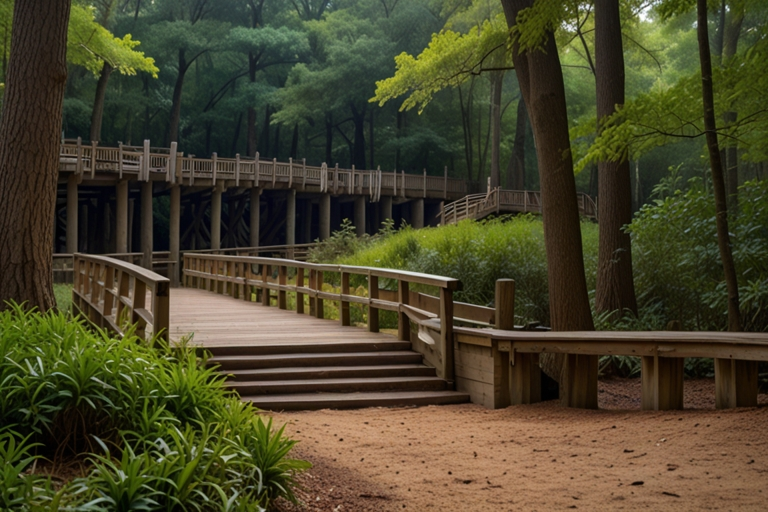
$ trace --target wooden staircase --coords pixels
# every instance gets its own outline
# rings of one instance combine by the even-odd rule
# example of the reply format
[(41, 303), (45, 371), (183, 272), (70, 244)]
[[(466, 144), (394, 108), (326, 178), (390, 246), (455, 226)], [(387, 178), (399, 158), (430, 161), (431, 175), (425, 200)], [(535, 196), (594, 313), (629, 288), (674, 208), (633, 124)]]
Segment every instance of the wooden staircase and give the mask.
[(446, 381), (436, 376), (435, 368), (424, 365), (421, 354), (411, 350), (410, 342), (394, 341), (376, 342), (351, 340), (346, 342), (275, 345), (209, 347), (214, 357), (209, 359), (209, 364), (219, 365), (220, 371), (229, 375), (227, 386), (239, 393), (243, 400), (251, 402), (259, 408), (271, 410), (305, 410), (353, 408), (380, 406), (415, 406), (463, 403), (469, 401), (469, 394), (448, 390)]

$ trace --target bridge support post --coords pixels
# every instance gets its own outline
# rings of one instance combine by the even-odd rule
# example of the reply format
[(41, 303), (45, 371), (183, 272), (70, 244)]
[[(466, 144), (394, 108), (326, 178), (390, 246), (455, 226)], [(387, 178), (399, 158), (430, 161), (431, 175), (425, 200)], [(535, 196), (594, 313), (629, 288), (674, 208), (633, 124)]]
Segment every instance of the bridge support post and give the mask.
[(146, 181), (141, 184), (141, 243), (143, 255), (142, 266), (152, 271), (153, 235), (153, 181)]
[(120, 180), (116, 186), (116, 253), (124, 253), (128, 252), (128, 192), (129, 186), (127, 180)]
[(361, 238), (366, 232), (366, 211), (365, 196), (356, 196), (354, 202), (354, 220), (356, 231), (356, 235)]
[(567, 354), (565, 362), (565, 382), (561, 385), (560, 392), (563, 405), (576, 408), (597, 409), (597, 396), (598, 356), (594, 355), (587, 355)]
[(312, 214), (313, 205), (311, 200), (307, 199), (307, 200), (302, 201), (303, 205), (302, 214), (302, 234), (301, 239), (302, 243), (310, 243), (312, 239), (311, 238)]
[(169, 232), (170, 236), (169, 245), (171, 265), (169, 267), (169, 277), (171, 281), (171, 287), (179, 287), (179, 277), (181, 265), (180, 256), (180, 234), (181, 192), (180, 185), (176, 184), (171, 187), (170, 196), (170, 205)]
[(411, 206), (411, 219), (413, 228), (419, 229), (424, 227), (424, 221), (425, 217), (424, 213), (424, 200), (421, 198), (412, 201)]
[(260, 196), (261, 190), (257, 187), (250, 188), (250, 247), (258, 247), (259, 245), (260, 209)]
[(78, 184), (77, 175), (73, 173), (68, 176), (67, 183), (67, 206), (66, 229), (66, 244), (67, 252), (71, 254), (78, 252), (78, 215), (79, 211), (78, 200)]
[(295, 245), (296, 241), (295, 235), (296, 235), (296, 189), (289, 189), (287, 193), (286, 204), (286, 245), (290, 246)]
[(393, 219), (392, 206), (392, 196), (382, 196), (380, 202), (381, 207), (381, 212), (380, 216), (382, 225), (387, 219)]
[(331, 199), (330, 194), (322, 193), (320, 198), (319, 211), (320, 241), (324, 240), (330, 237), (331, 215)]
[(221, 221), (222, 199), (222, 187), (217, 186), (212, 190), (211, 201), (210, 229), (211, 237), (211, 249), (218, 250), (221, 246)]
[(715, 374), (716, 398), (716, 408), (751, 407), (757, 406), (758, 376), (758, 361), (736, 360), (732, 359), (714, 358)]

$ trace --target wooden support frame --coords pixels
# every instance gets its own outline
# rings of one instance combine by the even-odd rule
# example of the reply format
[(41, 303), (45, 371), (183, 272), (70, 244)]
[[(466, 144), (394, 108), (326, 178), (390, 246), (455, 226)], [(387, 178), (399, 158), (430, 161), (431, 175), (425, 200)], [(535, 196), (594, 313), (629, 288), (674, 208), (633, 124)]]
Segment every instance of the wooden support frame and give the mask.
[(714, 358), (715, 374), (716, 398), (716, 409), (739, 407), (757, 407), (758, 379), (758, 361), (718, 358)]
[(643, 410), (676, 410), (683, 409), (683, 392), (684, 358), (668, 358), (655, 356), (642, 356), (641, 379), (642, 383), (641, 406)]

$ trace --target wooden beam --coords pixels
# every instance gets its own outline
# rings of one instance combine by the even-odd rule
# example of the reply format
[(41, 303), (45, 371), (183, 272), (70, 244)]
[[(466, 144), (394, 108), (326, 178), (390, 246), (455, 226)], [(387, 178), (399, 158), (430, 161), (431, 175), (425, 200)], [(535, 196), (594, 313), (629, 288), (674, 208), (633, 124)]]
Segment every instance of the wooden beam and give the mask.
[(715, 374), (716, 398), (716, 408), (753, 407), (757, 406), (758, 378), (758, 362), (743, 360), (719, 358), (714, 358)]
[(645, 410), (676, 410), (683, 409), (683, 392), (684, 358), (668, 358), (656, 356), (642, 356), (642, 369), (641, 373), (642, 383), (641, 408)]

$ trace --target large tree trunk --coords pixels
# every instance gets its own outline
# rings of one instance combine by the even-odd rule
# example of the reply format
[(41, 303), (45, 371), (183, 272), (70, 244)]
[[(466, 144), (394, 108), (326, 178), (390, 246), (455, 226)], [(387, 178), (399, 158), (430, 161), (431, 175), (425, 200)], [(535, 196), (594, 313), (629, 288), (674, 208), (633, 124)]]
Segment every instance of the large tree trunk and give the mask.
[(178, 59), (178, 73), (172, 97), (172, 103), (170, 120), (169, 124), (168, 145), (172, 142), (178, 142), (178, 138), (180, 121), (180, 113), (182, 92), (185, 75), (188, 67), (185, 57), (185, 51), (180, 48)]
[(491, 187), (494, 188), (501, 186), (500, 156), (501, 122), (501, 105), (504, 71), (496, 71), (491, 73), (491, 118), (490, 122), (491, 126)]
[(741, 331), (738, 283), (731, 248), (728, 225), (726, 192), (721, 158), (716, 130), (713, 91), (711, 57), (709, 44), (707, 20), (707, 0), (697, 0), (697, 32), (702, 81), (702, 94), (704, 110), (704, 122), (707, 146), (709, 154), (715, 201), (717, 234), (719, 250), (724, 272), (728, 297), (728, 323), (730, 331)]
[[(728, 20), (721, 31), (723, 35), (721, 63), (725, 66), (735, 56), (744, 18), (744, 5), (734, 5), (728, 16)], [(733, 216), (738, 213), (738, 151), (735, 145), (731, 144), (720, 154), (726, 156), (723, 160), (726, 165), (726, 183), (729, 209)], [(723, 119), (726, 126), (736, 123), (738, 117), (737, 112), (733, 111), (723, 113)]]
[(52, 281), (52, 256), (56, 197), (63, 95), (67, 76), (66, 57), (67, 28), (70, 10), (70, 1), (25, 0), (16, 2), (14, 8), (11, 50), (0, 130), (0, 310), (7, 308), (6, 301), (12, 300), (45, 311), (55, 306)]
[[(569, 133), (563, 77), (554, 36), (550, 31), (538, 50), (521, 50), (516, 40), (512, 54), (520, 88), (529, 114), (535, 141), (541, 185), (543, 226), (547, 258), (549, 299), (552, 329), (560, 331), (590, 330), (594, 328), (590, 309), (584, 270), (580, 225)], [(596, 373), (596, 361), (588, 357), (556, 356), (542, 357), (542, 370), (559, 381), (561, 395), (569, 405), (597, 407)], [(570, 365), (585, 365), (584, 374), (593, 375), (583, 403), (571, 403), (568, 374)], [(533, 6), (533, 0), (501, 0), (508, 25), (514, 27), (519, 11)]]
[(526, 134), (528, 122), (528, 115), (525, 106), (525, 102), (522, 97), (518, 100), (516, 128), (513, 151), (507, 168), (506, 187), (511, 190), (525, 190), (525, 156)]
[(90, 132), (90, 141), (101, 141), (101, 135), (103, 114), (107, 85), (113, 68), (109, 63), (105, 61), (102, 68), (96, 88), (95, 98), (92, 113)]
[[(622, 228), (631, 222), (632, 214), (631, 176), (627, 152), (625, 147), (621, 161), (598, 161), (598, 203), (599, 237), (598, 268), (595, 306), (598, 313), (617, 311), (620, 316), (626, 309), (637, 315), (637, 305), (633, 280), (630, 236)], [(625, 74), (619, 6), (619, 0), (595, 0), (595, 49), (597, 116), (600, 130), (605, 119), (615, 113), (617, 108), (623, 105), (625, 100)]]

